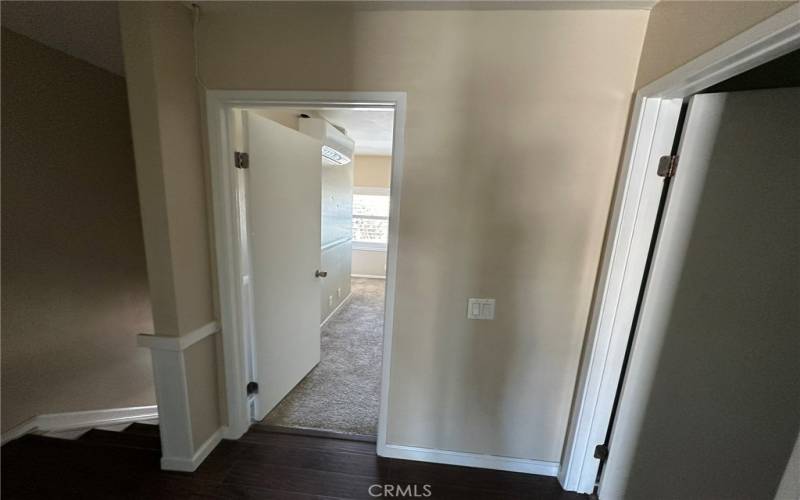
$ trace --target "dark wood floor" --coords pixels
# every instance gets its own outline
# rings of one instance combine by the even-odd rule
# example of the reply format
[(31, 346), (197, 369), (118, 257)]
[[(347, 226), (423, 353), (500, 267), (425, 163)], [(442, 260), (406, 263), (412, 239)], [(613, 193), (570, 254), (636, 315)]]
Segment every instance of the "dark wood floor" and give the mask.
[(76, 440), (65, 440), (29, 435), (2, 446), (2, 477), (1, 492), (3, 500), (36, 498), (115, 499), (246, 498), (295, 500), (317, 498), (370, 498), (369, 487), (375, 484), (416, 486), (418, 494), (425, 494), (424, 485), (429, 485), (433, 499), (512, 499), (573, 500), (587, 497), (562, 491), (555, 478), (381, 458), (376, 456), (374, 443), (313, 436), (286, 434), (256, 426), (240, 440), (222, 442), (195, 473), (164, 472), (159, 469), (160, 445), (157, 427), (135, 424), (121, 432), (93, 430)]

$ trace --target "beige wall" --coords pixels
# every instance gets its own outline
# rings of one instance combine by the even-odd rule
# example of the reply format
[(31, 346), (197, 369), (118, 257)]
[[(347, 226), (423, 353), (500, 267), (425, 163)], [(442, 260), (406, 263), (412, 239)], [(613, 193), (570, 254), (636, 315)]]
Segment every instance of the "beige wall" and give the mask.
[(352, 249), (352, 256), (351, 272), (353, 276), (369, 277), (386, 277), (387, 252), (383, 250), (374, 250)]
[(2, 425), (3, 432), (38, 414), (155, 404), (149, 353), (136, 347), (135, 334), (152, 329), (152, 322), (125, 85), (125, 79), (5, 29), (2, 33)]
[(668, 0), (657, 3), (651, 12), (635, 86), (640, 88), (733, 37), (795, 2), (761, 1), (677, 1)]
[[(367, 90), (405, 91), (409, 94), (401, 219), (388, 436), (389, 443), (556, 461), (560, 457), (591, 295), (647, 16), (646, 11), (466, 10), (408, 10), (404, 7), (351, 4), (205, 4), (199, 31), (200, 67), (208, 87), (224, 89)], [(496, 297), (497, 320), (478, 322), (464, 319), (467, 297)]]
[(391, 156), (356, 155), (354, 159), (354, 185), (361, 187), (376, 187), (389, 188), (391, 183)]
[[(354, 159), (354, 186), (361, 187), (384, 188), (390, 188), (391, 180), (391, 156), (357, 155)], [(385, 276), (386, 272), (387, 251), (352, 249), (352, 274), (368, 276)]]
[[(191, 11), (179, 3), (155, 3), (122, 2), (120, 8), (122, 33), (141, 204), (150, 284), (153, 295), (156, 334), (175, 336), (184, 335), (214, 320), (211, 257), (199, 102), (195, 87)], [(220, 425), (217, 362), (222, 360), (216, 348), (217, 339), (209, 338), (186, 351), (186, 368), (195, 447), (201, 445)]]

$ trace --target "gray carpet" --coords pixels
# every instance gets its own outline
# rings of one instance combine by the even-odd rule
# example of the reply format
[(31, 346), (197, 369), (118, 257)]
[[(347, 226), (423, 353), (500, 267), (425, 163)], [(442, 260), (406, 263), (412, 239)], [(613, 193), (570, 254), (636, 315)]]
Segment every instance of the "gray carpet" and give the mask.
[(352, 294), (350, 299), (323, 328), (321, 334), (321, 361), (267, 416), (262, 422), (270, 425), (305, 428), (351, 434), (376, 435), (379, 406), (385, 281), (378, 279), (353, 278), (351, 282)]

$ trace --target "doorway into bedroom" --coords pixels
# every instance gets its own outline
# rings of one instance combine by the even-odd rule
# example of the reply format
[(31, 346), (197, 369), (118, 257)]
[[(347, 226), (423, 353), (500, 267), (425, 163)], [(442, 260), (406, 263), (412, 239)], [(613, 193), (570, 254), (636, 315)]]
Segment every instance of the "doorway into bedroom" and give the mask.
[[(310, 334), (303, 353), (281, 361), (294, 365), (294, 377), (300, 380), (277, 381), (282, 385), (271, 398), (276, 404), (261, 409), (267, 414), (260, 424), (275, 427), (336, 433), (372, 439), (377, 435), (380, 400), (388, 243), (394, 109), (319, 109), (282, 107), (254, 110), (247, 127), (253, 129), (253, 121), (269, 122), (265, 128), (284, 148), (298, 141), (298, 164), (291, 168), (300, 168), (301, 148), (315, 149), (319, 183), (319, 266), (314, 272), (315, 284), (318, 290), (318, 355), (315, 351), (316, 338)], [(255, 344), (269, 331), (258, 333), (267, 325), (259, 325), (257, 311), (254, 317)], [(260, 256), (251, 247), (251, 259), (256, 266)], [(295, 315), (317, 314), (308, 310), (296, 310)], [(248, 197), (252, 199), (255, 186), (250, 182)], [(308, 231), (305, 227), (290, 227), (289, 231)], [(248, 208), (251, 224), (254, 214), (252, 205)], [(287, 332), (295, 327), (289, 322)], [(260, 386), (270, 383), (265, 379)]]

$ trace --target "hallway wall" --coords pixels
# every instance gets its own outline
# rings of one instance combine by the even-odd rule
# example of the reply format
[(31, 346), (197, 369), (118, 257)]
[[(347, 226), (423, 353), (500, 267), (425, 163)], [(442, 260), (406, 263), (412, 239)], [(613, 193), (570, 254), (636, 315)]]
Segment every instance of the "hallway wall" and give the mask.
[(778, 12), (797, 2), (789, 1), (676, 1), (659, 1), (651, 11), (636, 80), (636, 89), (640, 88), (655, 80)]
[[(593, 288), (648, 11), (644, 10), (553, 10), (541, 9), (471, 10), (456, 6), (417, 10), (411, 4), (315, 3), (204, 3), (198, 30), (199, 65), (207, 87), (220, 89), (405, 91), (408, 99), (404, 175), (400, 205), (398, 272), (387, 440), (393, 444), (552, 461), (560, 458)], [(468, 297), (496, 297), (497, 315), (494, 321), (467, 321), (465, 311)]]
[(135, 334), (153, 329), (124, 78), (2, 28), (2, 428), (3, 432), (38, 414), (156, 404), (149, 352), (136, 346)]
[(322, 185), (322, 229), (321, 252), (321, 268), (329, 273), (327, 277), (321, 280), (320, 313), (322, 323), (345, 300), (350, 293), (352, 225), (353, 161), (346, 165), (334, 166), (323, 163), (321, 167)]
[[(389, 189), (391, 184), (391, 156), (357, 155), (354, 159), (354, 187), (360, 187)], [(387, 250), (355, 248), (352, 251), (352, 274), (358, 276), (386, 276)]]

